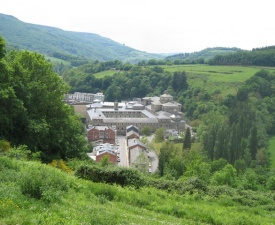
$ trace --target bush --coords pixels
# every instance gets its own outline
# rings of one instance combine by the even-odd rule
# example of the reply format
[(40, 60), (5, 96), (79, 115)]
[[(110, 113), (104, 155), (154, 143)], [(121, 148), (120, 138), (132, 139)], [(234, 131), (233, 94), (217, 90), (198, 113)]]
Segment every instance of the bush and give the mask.
[(183, 193), (188, 192), (192, 193), (195, 192), (203, 192), (207, 191), (207, 186), (205, 182), (201, 179), (197, 177), (190, 177), (182, 183), (182, 191)]
[(45, 165), (39, 164), (32, 164), (21, 172), (21, 178), (19, 184), (21, 190), (23, 194), (36, 199), (41, 199), (50, 202), (57, 200), (66, 192), (68, 191), (69, 187), (69, 183), (65, 173), (54, 168)]
[(112, 184), (117, 184), (123, 186), (133, 186), (137, 188), (138, 188), (144, 185), (144, 181), (141, 177), (141, 175), (137, 170), (133, 169), (118, 167), (101, 167), (94, 165), (83, 165), (78, 168), (76, 172), (76, 176), (77, 176), (84, 179), (90, 180), (94, 182), (100, 182)]

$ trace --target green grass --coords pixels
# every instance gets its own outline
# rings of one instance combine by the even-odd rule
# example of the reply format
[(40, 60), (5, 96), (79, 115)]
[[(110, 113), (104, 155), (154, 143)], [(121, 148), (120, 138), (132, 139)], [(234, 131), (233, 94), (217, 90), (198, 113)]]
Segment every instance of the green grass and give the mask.
[(270, 154), (270, 164), (271, 168), (275, 168), (275, 136), (273, 136), (269, 141), (269, 146), (268, 151)]
[[(224, 193), (218, 196), (205, 193), (187, 193), (183, 194), (171, 193), (151, 187), (143, 187), (139, 189), (91, 182), (79, 179), (74, 176), (48, 166), (42, 165), (38, 162), (25, 162), (5, 157), (0, 157), (0, 224), (67, 224), (71, 225), (78, 224), (151, 224), (155, 225), (162, 224), (219, 224), (223, 225), (244, 224), (250, 225), (257, 224), (274, 224), (274, 197), (271, 193), (249, 192), (242, 196), (236, 191), (233, 197)], [(37, 196), (35, 190), (42, 190), (42, 196)], [(31, 172), (31, 177), (26, 176)], [(29, 186), (31, 190), (25, 188)], [(24, 177), (29, 180), (25, 181)]]
[[(188, 82), (191, 86), (196, 87), (203, 88), (211, 93), (216, 90), (220, 90), (222, 95), (225, 96), (229, 94), (235, 94), (238, 88), (241, 84), (252, 76), (257, 72), (263, 68), (261, 67), (256, 67), (234, 66), (212, 66), (203, 64), (201, 65), (193, 64), (195, 65), (183, 65), (163, 66), (164, 70), (172, 73), (176, 71), (185, 71), (187, 74)], [(265, 68), (267, 69), (274, 70), (274, 68)]]
[(107, 76), (112, 76), (116, 73), (118, 73), (118, 71), (114, 70), (107, 70), (105, 71), (99, 72), (94, 74), (94, 77), (100, 79), (98, 78), (103, 78)]
[(68, 66), (71, 64), (69, 62), (64, 60), (53, 57), (46, 56), (46, 58), (45, 56), (46, 60), (49, 60), (54, 63), (63, 63), (63, 64)]

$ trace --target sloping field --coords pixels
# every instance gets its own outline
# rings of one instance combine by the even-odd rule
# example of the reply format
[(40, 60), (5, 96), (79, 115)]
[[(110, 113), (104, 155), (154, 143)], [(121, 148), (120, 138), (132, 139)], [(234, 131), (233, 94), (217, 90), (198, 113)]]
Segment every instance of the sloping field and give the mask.
[[(172, 73), (176, 71), (185, 71), (187, 74), (188, 82), (191, 86), (203, 88), (207, 90), (211, 93), (216, 90), (220, 90), (223, 96), (230, 94), (235, 94), (240, 84), (247, 80), (257, 72), (264, 68), (263, 67), (256, 67), (234, 66), (221, 66), (199, 65), (195, 64), (193, 65), (183, 65), (163, 66), (164, 70)], [(265, 68), (271, 70), (275, 71), (275, 68)]]

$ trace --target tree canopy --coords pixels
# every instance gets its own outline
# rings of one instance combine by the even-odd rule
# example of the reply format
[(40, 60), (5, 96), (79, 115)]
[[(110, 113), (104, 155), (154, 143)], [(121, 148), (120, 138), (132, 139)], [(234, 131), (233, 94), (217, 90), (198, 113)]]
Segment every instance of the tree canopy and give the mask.
[(64, 94), (68, 92), (68, 87), (57, 74), (54, 73), (51, 64), (45, 60), (44, 56), (26, 51), (13, 51), (1, 60), (0, 75), (1, 73), (0, 110), (1, 114), (0, 121), (0, 139), (6, 139), (14, 145), (26, 144), (31, 151), (41, 151), (43, 160), (46, 161), (56, 158), (64, 158), (77, 157), (81, 156), (85, 148), (84, 130), (79, 119), (74, 113), (73, 109), (63, 102)]

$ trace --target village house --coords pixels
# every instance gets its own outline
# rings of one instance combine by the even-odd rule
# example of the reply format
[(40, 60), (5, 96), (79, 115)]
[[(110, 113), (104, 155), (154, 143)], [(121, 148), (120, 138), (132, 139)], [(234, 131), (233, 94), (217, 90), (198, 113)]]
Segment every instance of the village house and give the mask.
[(88, 130), (87, 131), (87, 135), (88, 141), (93, 142), (102, 141), (102, 143), (106, 143), (115, 144), (116, 135), (116, 131), (111, 127), (107, 126), (89, 126)]
[(98, 146), (94, 147), (92, 152), (91, 153), (87, 153), (87, 155), (95, 161), (98, 162), (100, 162), (104, 156), (107, 156), (110, 163), (117, 164), (117, 151), (115, 149), (114, 145), (109, 143), (103, 143), (105, 144), (101, 144)]

